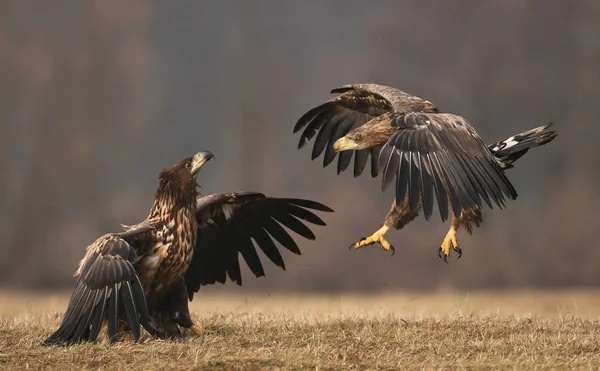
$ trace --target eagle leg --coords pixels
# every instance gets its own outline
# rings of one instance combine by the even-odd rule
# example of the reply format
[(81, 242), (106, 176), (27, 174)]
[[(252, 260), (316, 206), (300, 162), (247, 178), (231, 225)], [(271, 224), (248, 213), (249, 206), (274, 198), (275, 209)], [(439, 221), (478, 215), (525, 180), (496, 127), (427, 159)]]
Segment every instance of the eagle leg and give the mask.
[(438, 251), (438, 255), (441, 259), (442, 257), (447, 264), (447, 258), (450, 254), (450, 250), (452, 249), (458, 253), (458, 258), (462, 257), (462, 250), (459, 246), (456, 236), (456, 228), (453, 222), (451, 227), (448, 232)]
[(357, 249), (377, 243), (379, 243), (383, 249), (387, 251), (391, 251), (391, 256), (395, 255), (395, 248), (386, 240), (385, 240), (384, 236), (390, 228), (384, 225), (378, 230), (369, 237), (363, 238), (359, 241), (350, 245), (350, 249)]
[(395, 252), (395, 248), (383, 237), (391, 228), (395, 228), (397, 230), (401, 229), (417, 217), (420, 209), (422, 208), (420, 201), (415, 210), (410, 210), (407, 198), (400, 205), (396, 205), (396, 201), (392, 204), (391, 208), (382, 224), (381, 228), (374, 233), (370, 237), (362, 238), (360, 241), (350, 245), (350, 249), (354, 248), (358, 249), (362, 247), (371, 245), (375, 243), (379, 243), (385, 251), (391, 251), (391, 256), (393, 256)]
[(482, 221), (482, 216), (480, 208), (473, 209), (461, 212), (461, 216), (457, 218), (453, 216), (451, 226), (438, 251), (438, 256), (447, 262), (447, 258), (450, 254), (451, 249), (457, 252), (459, 259), (462, 255), (462, 251), (457, 240), (456, 234), (459, 228), (464, 228), (471, 235), (474, 227), (479, 227)]

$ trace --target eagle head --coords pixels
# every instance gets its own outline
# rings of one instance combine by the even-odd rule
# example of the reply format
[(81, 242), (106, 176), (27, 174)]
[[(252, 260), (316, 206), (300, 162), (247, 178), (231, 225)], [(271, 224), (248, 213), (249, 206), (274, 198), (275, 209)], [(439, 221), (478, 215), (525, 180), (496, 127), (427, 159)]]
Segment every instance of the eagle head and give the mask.
[(343, 137), (338, 139), (333, 146), (335, 152), (339, 152), (351, 150), (358, 150), (369, 149), (386, 143), (389, 139), (397, 130), (397, 128), (391, 125), (390, 116), (385, 114), (374, 118), (360, 127), (356, 128), (348, 133)]
[(162, 193), (165, 192), (172, 197), (196, 197), (197, 193), (196, 189), (197, 185), (196, 178), (200, 169), (211, 159), (215, 157), (210, 151), (202, 151), (190, 157), (188, 157), (169, 167), (161, 171), (159, 178), (160, 180), (158, 191)]

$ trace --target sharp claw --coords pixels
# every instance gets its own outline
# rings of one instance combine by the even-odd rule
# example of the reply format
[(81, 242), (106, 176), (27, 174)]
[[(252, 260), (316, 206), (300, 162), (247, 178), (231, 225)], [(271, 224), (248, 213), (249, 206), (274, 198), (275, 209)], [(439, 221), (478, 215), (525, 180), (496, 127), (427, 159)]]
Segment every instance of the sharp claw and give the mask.
[(359, 243), (367, 239), (367, 237), (362, 237), (358, 242), (354, 243), (353, 243), (349, 246), (349, 250), (352, 250), (352, 248), (357, 248), (357, 245), (361, 244)]
[(447, 257), (444, 253), (444, 261), (447, 265), (448, 261), (447, 263)]
[(438, 252), (438, 256), (441, 260), (442, 256), (442, 249), (443, 248), (439, 247)]
[(461, 248), (457, 246), (457, 247), (454, 248), (454, 249), (457, 253), (458, 254), (457, 259), (460, 259), (462, 255), (462, 250)]
[(390, 257), (394, 256), (395, 252), (395, 249), (393, 245), (390, 245), (390, 249), (388, 249), (392, 252), (391, 253)]

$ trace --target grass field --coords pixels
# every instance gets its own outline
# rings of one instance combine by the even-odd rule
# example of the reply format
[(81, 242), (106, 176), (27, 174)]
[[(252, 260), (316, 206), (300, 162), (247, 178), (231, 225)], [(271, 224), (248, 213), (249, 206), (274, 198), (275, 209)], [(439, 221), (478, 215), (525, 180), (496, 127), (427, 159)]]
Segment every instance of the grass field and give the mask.
[(200, 337), (186, 332), (183, 340), (175, 341), (156, 340), (144, 335), (140, 343), (122, 342), (109, 347), (104, 336), (99, 343), (63, 348), (40, 347), (38, 343), (57, 328), (69, 294), (48, 295), (5, 292), (0, 293), (0, 367), (4, 369), (157, 369), (408, 369), (452, 369), (483, 368), (506, 369), (587, 369), (600, 367), (600, 292), (570, 291), (566, 292), (531, 292), (419, 294), (411, 293), (370, 296), (348, 295), (312, 296), (243, 294), (234, 296), (197, 295), (191, 307), (195, 321), (214, 332)]

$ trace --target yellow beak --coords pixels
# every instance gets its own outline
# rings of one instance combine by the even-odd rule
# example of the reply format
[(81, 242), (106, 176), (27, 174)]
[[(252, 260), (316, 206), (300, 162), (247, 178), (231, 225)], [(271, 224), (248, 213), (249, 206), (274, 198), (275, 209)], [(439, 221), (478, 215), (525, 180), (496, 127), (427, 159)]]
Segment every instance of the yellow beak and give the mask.
[(207, 151), (203, 151), (198, 153), (193, 157), (192, 162), (192, 173), (195, 173), (194, 174), (198, 172), (200, 168), (202, 168), (204, 164), (214, 157), (214, 156), (211, 152)]
[(349, 146), (352, 144), (344, 137), (342, 137), (335, 142), (333, 147), (335, 152), (339, 152), (344, 151), (350, 149)]

